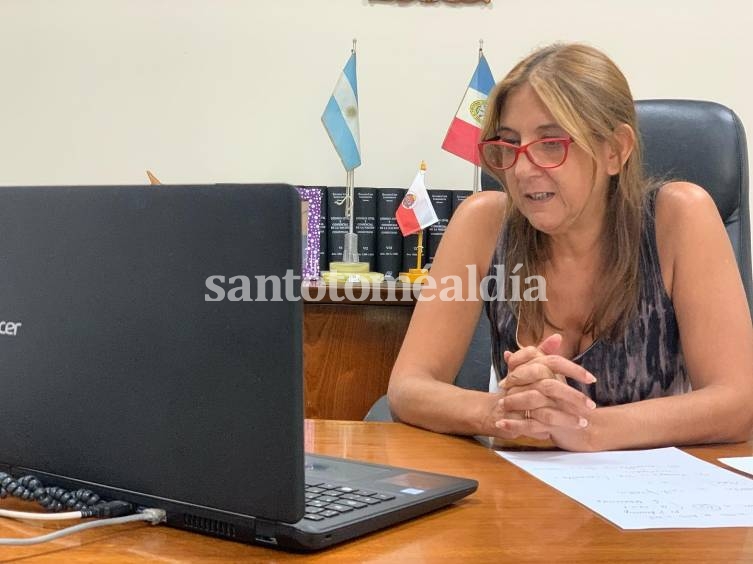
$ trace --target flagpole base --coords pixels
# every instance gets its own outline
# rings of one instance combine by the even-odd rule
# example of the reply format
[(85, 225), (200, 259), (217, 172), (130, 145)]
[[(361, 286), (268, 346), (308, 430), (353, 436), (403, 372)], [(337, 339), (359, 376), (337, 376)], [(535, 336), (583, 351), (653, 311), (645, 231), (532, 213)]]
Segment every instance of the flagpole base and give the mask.
[(424, 283), (429, 275), (429, 270), (425, 269), (411, 268), (407, 273), (402, 271), (399, 275), (398, 280), (400, 281), (412, 283)]
[(330, 272), (335, 271), (341, 273), (361, 273), (369, 271), (369, 263), (366, 262), (333, 261), (335, 262), (330, 262), (329, 266)]
[(361, 282), (376, 283), (384, 281), (384, 274), (369, 271), (369, 262), (358, 262), (334, 261), (329, 264), (330, 271), (321, 272), (321, 277), (327, 284), (344, 283), (363, 283)]
[(325, 284), (331, 285), (344, 284), (377, 284), (384, 281), (384, 274), (367, 270), (362, 272), (325, 271), (320, 273), (321, 278)]
[(358, 237), (356, 233), (347, 233), (344, 237), (344, 244), (343, 259), (342, 263), (347, 263), (364, 264), (359, 262), (358, 245)]

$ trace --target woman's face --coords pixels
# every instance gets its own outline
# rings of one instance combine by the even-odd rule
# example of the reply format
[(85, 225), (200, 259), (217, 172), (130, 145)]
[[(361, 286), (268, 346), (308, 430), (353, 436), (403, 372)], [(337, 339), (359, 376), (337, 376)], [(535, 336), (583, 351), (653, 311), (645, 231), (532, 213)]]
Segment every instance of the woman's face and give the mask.
[[(600, 224), (605, 213), (606, 191), (609, 181), (600, 157), (595, 165), (589, 155), (576, 144), (571, 143), (565, 162), (557, 168), (545, 169), (532, 164), (525, 153), (520, 155), (515, 165), (504, 172), (505, 186), (509, 195), (521, 212), (536, 229), (551, 235), (558, 235)], [(497, 132), (501, 140), (518, 145), (523, 145), (542, 138), (569, 137), (566, 131), (556, 123), (551, 114), (530, 85), (526, 84), (512, 90), (508, 95), (501, 116)], [(596, 174), (594, 183), (594, 165)]]

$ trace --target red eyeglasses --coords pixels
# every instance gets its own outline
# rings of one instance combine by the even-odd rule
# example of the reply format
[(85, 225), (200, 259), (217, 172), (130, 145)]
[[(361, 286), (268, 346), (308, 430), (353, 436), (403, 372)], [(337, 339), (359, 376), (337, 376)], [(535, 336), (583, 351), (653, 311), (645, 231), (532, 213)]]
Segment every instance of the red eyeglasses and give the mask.
[(543, 138), (529, 143), (525, 145), (519, 146), (500, 140), (485, 141), (478, 144), (478, 149), (484, 163), (491, 168), (498, 170), (506, 170), (514, 166), (519, 158), (520, 154), (525, 153), (530, 162), (538, 167), (548, 169), (555, 168), (563, 164), (567, 157), (570, 145), (574, 141), (570, 138)]

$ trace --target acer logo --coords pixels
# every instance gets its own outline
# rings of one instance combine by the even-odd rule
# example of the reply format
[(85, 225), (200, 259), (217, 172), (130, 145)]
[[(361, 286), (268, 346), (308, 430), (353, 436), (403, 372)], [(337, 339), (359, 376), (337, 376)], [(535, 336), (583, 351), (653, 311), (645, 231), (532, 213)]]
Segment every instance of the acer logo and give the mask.
[(18, 329), (22, 326), (21, 322), (4, 321), (0, 321), (0, 335), (16, 336)]

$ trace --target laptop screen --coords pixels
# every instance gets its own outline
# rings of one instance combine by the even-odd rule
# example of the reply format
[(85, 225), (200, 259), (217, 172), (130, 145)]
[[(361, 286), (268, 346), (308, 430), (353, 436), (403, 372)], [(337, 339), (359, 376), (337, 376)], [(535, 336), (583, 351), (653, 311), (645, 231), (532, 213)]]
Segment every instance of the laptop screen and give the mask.
[(293, 187), (282, 185), (219, 185), (213, 186), (0, 188), (0, 322), (0, 349), (5, 397), (0, 414), (0, 462), (68, 479), (243, 514), (285, 521), (297, 521), (303, 510), (303, 435), (301, 302), (279, 295), (287, 289), (300, 297), (300, 200)]

